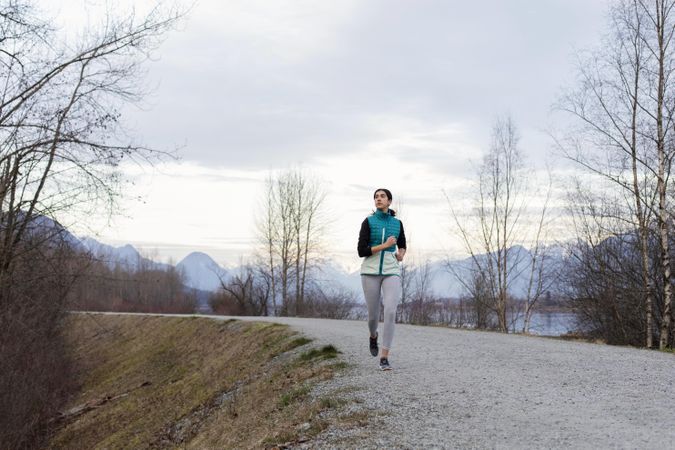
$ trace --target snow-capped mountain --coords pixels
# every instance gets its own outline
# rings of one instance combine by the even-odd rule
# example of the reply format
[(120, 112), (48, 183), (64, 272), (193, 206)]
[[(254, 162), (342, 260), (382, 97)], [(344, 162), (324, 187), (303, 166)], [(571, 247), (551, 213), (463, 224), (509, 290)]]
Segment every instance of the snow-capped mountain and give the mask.
[(188, 255), (175, 266), (184, 273), (186, 280), (186, 285), (193, 288), (208, 291), (213, 291), (218, 289), (221, 285), (221, 280), (227, 281), (229, 272), (217, 264), (210, 256), (205, 253), (199, 252), (193, 252)]

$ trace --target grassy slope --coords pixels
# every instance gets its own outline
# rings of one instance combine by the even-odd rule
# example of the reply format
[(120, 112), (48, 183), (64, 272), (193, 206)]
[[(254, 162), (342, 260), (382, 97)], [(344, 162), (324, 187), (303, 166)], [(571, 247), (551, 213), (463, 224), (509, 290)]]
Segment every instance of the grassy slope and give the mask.
[(309, 348), (293, 349), (309, 342), (282, 325), (268, 323), (222, 322), (200, 318), (178, 318), (129, 316), (73, 315), (68, 322), (69, 337), (78, 369), (79, 395), (70, 402), (70, 413), (57, 423), (51, 446), (57, 448), (206, 448), (260, 448), (311, 437), (327, 426), (317, 413), (332, 406), (326, 399), (310, 400), (307, 395), (310, 383), (331, 377), (344, 363), (334, 362), (335, 348), (326, 348), (318, 353), (300, 352)]

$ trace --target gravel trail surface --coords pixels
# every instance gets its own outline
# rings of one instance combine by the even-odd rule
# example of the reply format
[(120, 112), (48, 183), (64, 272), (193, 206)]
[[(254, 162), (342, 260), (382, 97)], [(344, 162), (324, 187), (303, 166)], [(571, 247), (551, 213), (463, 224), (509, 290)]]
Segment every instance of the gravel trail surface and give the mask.
[(358, 407), (370, 413), (367, 425), (346, 430), (330, 427), (314, 441), (304, 445), (311, 448), (675, 448), (675, 355), (653, 351), (524, 336), (443, 328), (397, 325), (390, 360), (394, 370), (382, 373), (368, 350), (367, 322), (317, 319), (236, 317), (245, 320), (283, 322), (322, 343), (334, 344), (353, 368), (318, 388), (328, 393), (339, 389), (358, 399)]

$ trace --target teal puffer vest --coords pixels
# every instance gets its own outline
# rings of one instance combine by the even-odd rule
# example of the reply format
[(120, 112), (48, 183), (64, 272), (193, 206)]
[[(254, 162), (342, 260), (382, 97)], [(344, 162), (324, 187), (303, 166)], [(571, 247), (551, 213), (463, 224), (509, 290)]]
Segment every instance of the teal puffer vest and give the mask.
[[(378, 210), (367, 218), (370, 230), (370, 239), (369, 246), (371, 247), (382, 244), (392, 235), (398, 240), (401, 228), (400, 222), (396, 217)], [(400, 276), (400, 268), (399, 263), (394, 255), (397, 247), (395, 245), (386, 249), (364, 259), (361, 266), (361, 275), (396, 275)]]

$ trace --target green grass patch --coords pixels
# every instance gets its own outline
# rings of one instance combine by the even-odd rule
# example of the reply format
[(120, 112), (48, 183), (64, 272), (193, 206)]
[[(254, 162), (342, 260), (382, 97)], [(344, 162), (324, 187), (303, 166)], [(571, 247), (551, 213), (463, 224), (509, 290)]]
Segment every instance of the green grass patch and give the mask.
[(305, 345), (313, 341), (312, 340), (303, 336), (295, 339), (290, 342), (289, 346), (289, 350), (292, 349)]
[(301, 399), (305, 398), (310, 391), (310, 386), (304, 385), (297, 388), (291, 390), (282, 394), (279, 399), (279, 405), (282, 409)]
[(331, 396), (323, 397), (319, 400), (319, 404), (322, 409), (336, 409), (348, 403), (348, 401), (344, 399)]
[(348, 363), (344, 361), (340, 361), (329, 365), (330, 368), (336, 370), (343, 370), (348, 368), (352, 366)]
[(299, 359), (303, 361), (308, 361), (318, 359), (331, 359), (336, 358), (339, 352), (333, 345), (326, 345), (319, 349), (315, 348), (301, 354)]

